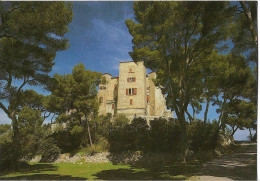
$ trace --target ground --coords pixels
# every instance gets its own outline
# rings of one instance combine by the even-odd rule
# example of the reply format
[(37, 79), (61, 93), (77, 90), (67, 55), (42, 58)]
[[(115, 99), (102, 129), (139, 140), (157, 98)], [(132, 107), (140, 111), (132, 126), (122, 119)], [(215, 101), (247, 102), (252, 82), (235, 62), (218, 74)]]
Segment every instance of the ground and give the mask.
[(177, 162), (161, 164), (152, 164), (148, 166), (140, 164), (124, 165), (109, 163), (82, 163), (80, 162), (76, 164), (67, 163), (49, 164), (30, 163), (30, 166), (24, 166), (19, 172), (11, 173), (0, 173), (0, 179), (5, 180), (29, 179), (46, 180), (91, 180), (95, 179), (102, 180), (121, 180), (125, 179), (130, 180), (183, 180), (187, 179), (192, 180), (256, 180), (256, 144), (242, 144), (240, 149), (235, 153), (228, 155), (222, 156), (210, 162), (208, 162), (202, 165), (200, 162), (185, 163), (181, 162)]
[(257, 169), (256, 158), (257, 154), (256, 153), (256, 144), (243, 143), (240, 148), (237, 152), (230, 155), (223, 156), (216, 159), (213, 161), (205, 163), (199, 174), (200, 176), (200, 180), (204, 181), (209, 180), (217, 180), (215, 181), (222, 180), (255, 180), (257, 179), (257, 175), (256, 173)]

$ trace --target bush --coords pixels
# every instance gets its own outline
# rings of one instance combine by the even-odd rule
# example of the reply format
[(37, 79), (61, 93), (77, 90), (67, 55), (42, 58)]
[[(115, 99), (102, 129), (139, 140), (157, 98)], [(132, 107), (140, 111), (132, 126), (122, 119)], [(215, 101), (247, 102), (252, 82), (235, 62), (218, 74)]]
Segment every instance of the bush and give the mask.
[(13, 145), (12, 142), (7, 142), (5, 143), (1, 143), (0, 148), (0, 165), (1, 171), (3, 171), (11, 168), (12, 164), (12, 160), (14, 156), (13, 154), (14, 154), (12, 150), (14, 149), (12, 149)]
[(192, 124), (187, 127), (187, 138), (189, 141), (190, 145), (190, 149), (195, 152), (206, 151), (214, 150), (217, 146), (219, 137), (219, 132), (218, 125), (216, 122), (210, 123), (203, 123), (203, 122), (198, 120), (198, 121), (193, 122)]
[(104, 152), (109, 150), (109, 145), (108, 141), (104, 138), (101, 138), (98, 142), (97, 144), (93, 144), (91, 148), (90, 146), (80, 149), (80, 151), (78, 151), (78, 154), (82, 155), (81, 156), (86, 154), (90, 155), (94, 155), (96, 153)]
[(62, 151), (63, 152), (71, 152), (69, 151), (73, 150), (73, 145), (72, 145), (70, 132), (69, 132), (66, 130), (60, 130), (58, 131), (57, 131), (52, 134), (52, 138), (54, 139), (57, 144), (56, 144)]
[(49, 163), (54, 162), (59, 156), (61, 152), (61, 151), (57, 145), (56, 145), (54, 140), (53, 138), (49, 138), (49, 139), (44, 140), (41, 145), (40, 148), (40, 152), (38, 153), (42, 154), (42, 156), (40, 162), (44, 162)]
[(148, 139), (148, 131), (149, 127), (146, 120), (142, 118), (136, 118), (132, 120), (131, 124), (127, 123), (126, 120), (116, 120), (113, 124), (112, 130), (109, 135), (109, 139), (108, 140), (110, 144), (110, 151), (113, 152), (135, 151), (143, 151), (147, 147)]
[(179, 123), (173, 119), (167, 120), (163, 118), (158, 118), (160, 119), (155, 119), (150, 121), (149, 139), (149, 146), (148, 150), (150, 151), (161, 152), (178, 152), (180, 147), (181, 142), (180, 141), (181, 131)]

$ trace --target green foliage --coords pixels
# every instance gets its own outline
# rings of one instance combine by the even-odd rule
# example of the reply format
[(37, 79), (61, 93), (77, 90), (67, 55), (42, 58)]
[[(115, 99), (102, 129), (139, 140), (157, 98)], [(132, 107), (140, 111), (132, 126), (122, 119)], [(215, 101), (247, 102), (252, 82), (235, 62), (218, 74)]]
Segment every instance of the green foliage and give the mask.
[(93, 142), (97, 144), (99, 144), (100, 141), (104, 139), (107, 139), (112, 127), (112, 123), (111, 122), (112, 116), (109, 114), (105, 115), (107, 116), (100, 115), (102, 116), (96, 116), (95, 119), (91, 120), (90, 122), (91, 130), (93, 130), (92, 133)]
[[(64, 75), (54, 74), (55, 84), (54, 84), (48, 88), (52, 91), (52, 95), (48, 97), (51, 101), (51, 110), (58, 114), (56, 121), (60, 123), (67, 123), (67, 129), (62, 133), (66, 134), (67, 139), (67, 143), (60, 147), (63, 151), (68, 150), (78, 149), (80, 145), (85, 146), (88, 144), (92, 145), (95, 140), (96, 131), (96, 126), (102, 127), (102, 123), (98, 123), (99, 118), (97, 118), (98, 108), (99, 107), (97, 97), (97, 86), (103, 81), (102, 74), (97, 72), (93, 72), (85, 69), (85, 67), (82, 63), (75, 66), (72, 71), (72, 74)], [(59, 140), (63, 135), (60, 133), (55, 133), (55, 137)], [(104, 124), (103, 127), (107, 127)]]
[[(63, 37), (66, 32), (68, 31), (67, 26), (72, 19), (72, 8), (70, 4), (65, 2), (1, 2), (0, 7), (1, 12), (0, 39), (0, 52), (1, 56), (0, 63), (0, 81), (4, 86), (1, 87), (1, 95), (0, 99), (6, 100), (9, 104), (8, 110), (2, 103), (1, 107), (10, 118), (14, 120), (14, 115), (10, 114), (17, 109), (21, 101), (23, 90), (22, 88), (27, 84), (32, 85), (46, 85), (50, 79), (47, 74), (51, 71), (56, 52), (68, 48), (68, 40)], [(15, 79), (21, 80), (21, 85), (17, 87), (17, 84), (13, 85), (14, 78)]]
[(258, 59), (257, 54), (257, 48), (258, 44), (257, 39), (258, 35), (257, 34), (257, 3), (256, 1), (246, 2), (242, 2), (241, 0), (240, 5), (234, 7), (236, 7), (236, 8), (234, 12), (234, 16), (233, 21), (230, 25), (230, 34), (233, 44), (234, 42), (234, 47), (232, 50), (233, 53), (240, 55), (245, 52), (247, 52), (247, 60), (256, 64)]
[[(174, 119), (167, 120), (162, 118), (156, 119), (150, 121), (150, 126), (148, 126), (147, 121), (141, 118), (135, 118), (130, 124), (126, 124), (122, 127), (115, 129), (111, 131), (108, 139), (110, 146), (110, 151), (113, 153), (132, 151), (140, 151), (148, 153), (154, 152), (161, 153), (169, 153), (179, 156), (183, 154), (181, 149), (185, 143), (182, 142), (181, 135), (183, 131), (179, 121)], [(217, 122), (209, 123), (210, 122), (204, 123), (201, 121), (195, 121), (191, 123), (193, 124), (187, 125), (186, 133), (187, 137), (188, 149), (193, 153), (203, 152), (208, 153), (212, 152), (218, 146), (219, 136), (219, 127)]]
[[(68, 31), (67, 25), (72, 21), (72, 8), (70, 3), (64, 2), (0, 2), (0, 58), (0, 107), (12, 121), (12, 144), (14, 145), (10, 151), (12, 162), (15, 166), (16, 163), (31, 145), (31, 143), (38, 141), (33, 137), (33, 127), (38, 126), (42, 121), (38, 116), (37, 112), (27, 111), (33, 113), (30, 115), (22, 108), (25, 103), (28, 107), (33, 101), (33, 106), (37, 106), (41, 99), (37, 99), (33, 91), (24, 91), (24, 85), (37, 86), (45, 86), (51, 83), (51, 79), (47, 74), (52, 70), (53, 62), (57, 52), (68, 48), (68, 39), (64, 38), (64, 34)], [(30, 92), (32, 97), (24, 101), (24, 95)], [(25, 132), (30, 132), (25, 138)], [(3, 104), (3, 101), (7, 102), (7, 106)], [(28, 144), (23, 140), (28, 139)], [(21, 144), (25, 144), (24, 148)], [(32, 123), (32, 126), (27, 123)], [(20, 129), (22, 129), (20, 134)]]
[(11, 142), (11, 136), (12, 134), (11, 125), (7, 124), (0, 124), (0, 145)]
[(190, 149), (195, 152), (205, 152), (209, 151), (214, 150), (217, 146), (219, 135), (219, 127), (217, 122), (215, 121), (212, 123), (206, 122), (208, 123), (204, 123), (201, 121), (197, 121), (188, 126), (187, 133), (188, 139), (190, 143)]
[(129, 120), (124, 114), (117, 114), (114, 118), (112, 123), (113, 127), (113, 129), (117, 129), (123, 127), (128, 124), (129, 124), (130, 121)]
[[(256, 79), (253, 72), (255, 64), (248, 64), (248, 61), (252, 63), (256, 60), (257, 35), (256, 30), (257, 26), (256, 21), (256, 2), (241, 2), (239, 7), (228, 2), (135, 2), (133, 5), (135, 16), (135, 20), (125, 20), (130, 33), (133, 37), (133, 51), (129, 53), (132, 58), (135, 62), (144, 61), (145, 66), (156, 72), (157, 76), (154, 81), (157, 86), (161, 86), (163, 93), (167, 95), (166, 100), (167, 106), (175, 112), (183, 130), (181, 138), (183, 142), (187, 143), (186, 136), (186, 118), (188, 117), (191, 123), (196, 120), (195, 116), (202, 110), (202, 102), (206, 103), (206, 108), (204, 114), (204, 124), (208, 121), (207, 114), (211, 104), (219, 106), (217, 113), (219, 113), (219, 128), (225, 129), (226, 124), (235, 125), (234, 131), (243, 125), (254, 125), (256, 119), (255, 115), (256, 107)], [(229, 51), (225, 41), (231, 39), (235, 45), (232, 51)], [(248, 105), (233, 106), (239, 101)], [(246, 52), (251, 54), (245, 59), (242, 55)], [(189, 111), (188, 107), (191, 107), (193, 111), (193, 116)], [(242, 111), (242, 107), (250, 109), (248, 111)]]
[(40, 162), (50, 163), (55, 161), (59, 156), (61, 152), (61, 151), (57, 145), (55, 144), (55, 140), (52, 138), (48, 138), (44, 140), (41, 145), (39, 150), (42, 155)]
[(202, 71), (207, 64), (204, 61), (211, 53), (219, 41), (226, 39), (226, 34), (222, 32), (227, 28), (227, 19), (225, 16), (230, 12), (225, 8), (228, 3), (224, 2), (148, 2), (135, 2), (133, 6), (135, 14), (135, 18), (136, 22), (132, 20), (125, 20), (130, 33), (133, 37), (133, 50), (130, 54), (134, 61), (144, 61), (145, 66), (156, 72), (157, 76), (155, 81), (156, 85), (161, 85), (163, 93), (167, 95), (167, 106), (174, 110), (184, 130), (185, 130), (185, 113), (189, 104), (196, 106), (198, 112), (200, 108), (196, 103), (203, 92), (202, 80), (203, 80), (201, 69)]
[(109, 145), (108, 141), (104, 138), (102, 138), (96, 143), (92, 145), (94, 146), (90, 147), (90, 146), (84, 148), (79, 151), (79, 152), (81, 155), (85, 154), (90, 155), (94, 155), (96, 153), (104, 152), (109, 150)]
[(22, 137), (18, 140), (20, 140), (20, 144), (23, 145), (21, 149), (22, 155), (25, 155), (30, 158), (34, 156), (37, 151), (38, 147), (39, 147), (40, 141), (44, 136), (47, 133), (44, 133), (45, 131), (42, 126), (43, 120), (41, 116), (41, 112), (38, 110), (34, 110), (26, 106), (24, 107), (23, 107), (18, 117), (18, 121), (19, 135)]
[(15, 169), (14, 168), (13, 161), (11, 160), (17, 156), (17, 152), (13, 152), (14, 146), (12, 142), (5, 142), (0, 144), (0, 153), (1, 151), (0, 164), (1, 170)]
[(160, 118), (159, 119), (155, 119), (150, 121), (149, 139), (149, 143), (147, 144), (149, 149), (149, 151), (160, 152), (178, 152), (180, 148), (181, 144), (180, 142), (181, 130), (180, 125), (177, 120), (171, 119), (168, 122), (166, 119)]

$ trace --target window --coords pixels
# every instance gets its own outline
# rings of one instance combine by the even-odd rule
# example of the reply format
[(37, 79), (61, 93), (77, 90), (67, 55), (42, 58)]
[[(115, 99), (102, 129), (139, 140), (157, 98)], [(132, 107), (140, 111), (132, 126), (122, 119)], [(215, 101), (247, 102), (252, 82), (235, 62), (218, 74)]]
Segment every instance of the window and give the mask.
[(133, 99), (130, 99), (130, 105), (134, 104), (133, 103)]
[(149, 101), (149, 96), (147, 96), (147, 103), (149, 103), (150, 99)]
[(127, 78), (127, 82), (135, 82), (136, 80), (136, 78), (134, 77), (129, 77), (131, 78)]
[(112, 104), (112, 109), (114, 109), (114, 104)]
[(130, 89), (126, 89), (126, 95), (137, 95), (137, 88), (128, 88)]
[(99, 103), (103, 103), (103, 97), (100, 97), (99, 99)]
[(106, 87), (104, 86), (100, 86), (100, 90), (106, 90)]
[(132, 72), (132, 68), (129, 68), (129, 72)]

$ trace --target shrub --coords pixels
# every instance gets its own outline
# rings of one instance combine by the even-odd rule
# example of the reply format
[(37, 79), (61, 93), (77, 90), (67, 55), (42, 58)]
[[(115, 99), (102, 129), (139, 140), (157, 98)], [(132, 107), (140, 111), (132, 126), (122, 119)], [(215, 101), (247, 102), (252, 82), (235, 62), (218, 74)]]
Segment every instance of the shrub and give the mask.
[(49, 138), (45, 140), (44, 140), (41, 145), (39, 150), (40, 150), (39, 154), (43, 154), (42, 155), (40, 162), (45, 162), (50, 163), (55, 161), (59, 156), (61, 152), (61, 151), (57, 145), (56, 146), (55, 141), (53, 138)]
[(149, 131), (149, 142), (150, 148), (147, 150), (158, 152), (177, 152), (180, 147), (180, 138), (181, 132), (180, 127), (178, 123), (179, 122), (172, 119), (168, 120), (167, 120), (163, 118), (158, 118), (160, 119), (155, 119), (150, 121), (150, 125), (151, 127)]
[(1, 143), (0, 148), (0, 165), (1, 171), (6, 170), (11, 168), (12, 164), (12, 158), (14, 157), (13, 153), (14, 154), (12, 150), (13, 145), (12, 142), (4, 142), (6, 143)]
[(214, 150), (218, 144), (219, 134), (218, 124), (216, 122), (210, 123), (203, 123), (203, 122), (198, 120), (198, 121), (193, 122), (192, 124), (187, 127), (187, 138), (189, 141), (191, 150), (197, 152), (201, 151), (205, 151)]

